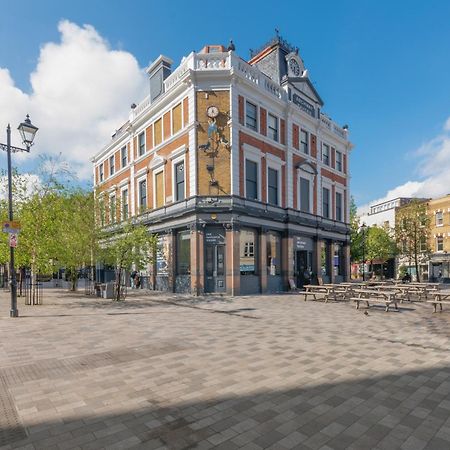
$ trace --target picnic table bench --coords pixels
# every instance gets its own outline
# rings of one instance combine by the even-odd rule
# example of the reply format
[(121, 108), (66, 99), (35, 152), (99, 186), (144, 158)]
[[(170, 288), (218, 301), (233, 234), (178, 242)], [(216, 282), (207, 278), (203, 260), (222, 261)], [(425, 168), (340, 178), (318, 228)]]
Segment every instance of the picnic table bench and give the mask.
[(450, 304), (450, 291), (446, 291), (448, 292), (438, 292), (434, 294), (434, 299), (432, 300), (427, 300), (427, 303), (429, 303), (433, 304), (433, 308), (434, 308), (433, 312), (436, 313), (437, 311), (437, 305), (441, 306), (440, 307), (440, 311), (443, 311), (442, 304)]
[(351, 300), (356, 303), (356, 309), (359, 309), (361, 302), (366, 302), (368, 308), (370, 308), (370, 304), (381, 304), (385, 306), (385, 311), (388, 312), (390, 307), (393, 303), (395, 310), (398, 310), (398, 300), (396, 296), (398, 294), (394, 291), (390, 290), (381, 291), (379, 290), (361, 289), (355, 289), (354, 291), (359, 297), (352, 297)]

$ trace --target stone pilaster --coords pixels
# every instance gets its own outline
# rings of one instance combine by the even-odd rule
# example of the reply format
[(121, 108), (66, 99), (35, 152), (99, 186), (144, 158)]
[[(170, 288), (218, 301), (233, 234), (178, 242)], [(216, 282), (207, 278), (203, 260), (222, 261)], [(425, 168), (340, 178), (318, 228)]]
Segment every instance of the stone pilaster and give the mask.
[(259, 265), (260, 281), (260, 285), (261, 293), (266, 293), (267, 291), (268, 278), (267, 269), (267, 228), (262, 228), (259, 235)]
[(282, 258), (281, 256), (282, 263), (281, 267), (282, 271), (282, 277), (283, 289), (287, 290), (289, 287), (289, 279), (294, 279), (294, 240), (292, 235), (288, 232), (283, 234), (282, 239), (281, 246)]
[(194, 224), (191, 228), (191, 292), (195, 295), (204, 295), (204, 229), (198, 224)]
[(234, 296), (240, 294), (240, 229), (238, 224), (234, 223), (225, 224), (226, 236), (226, 287), (227, 293)]

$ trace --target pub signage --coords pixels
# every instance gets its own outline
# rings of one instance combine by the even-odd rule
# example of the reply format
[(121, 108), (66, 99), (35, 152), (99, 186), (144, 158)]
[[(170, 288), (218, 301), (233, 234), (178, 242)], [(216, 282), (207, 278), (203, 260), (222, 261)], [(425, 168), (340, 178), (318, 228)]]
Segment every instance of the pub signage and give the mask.
[(302, 110), (313, 117), (315, 117), (315, 109), (313, 105), (312, 105), (308, 102), (298, 95), (294, 93), (292, 99), (293, 103), (300, 107)]

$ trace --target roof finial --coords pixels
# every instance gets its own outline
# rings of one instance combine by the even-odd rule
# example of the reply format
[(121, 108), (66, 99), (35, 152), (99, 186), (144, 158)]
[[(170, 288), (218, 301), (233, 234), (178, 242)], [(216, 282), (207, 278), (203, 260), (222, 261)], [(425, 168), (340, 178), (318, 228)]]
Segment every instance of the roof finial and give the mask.
[(275, 33), (277, 38), (279, 38), (279, 29), (277, 28), (275, 28)]
[(234, 41), (230, 39), (230, 40), (227, 50), (230, 51), (235, 51), (235, 46), (233, 42)]

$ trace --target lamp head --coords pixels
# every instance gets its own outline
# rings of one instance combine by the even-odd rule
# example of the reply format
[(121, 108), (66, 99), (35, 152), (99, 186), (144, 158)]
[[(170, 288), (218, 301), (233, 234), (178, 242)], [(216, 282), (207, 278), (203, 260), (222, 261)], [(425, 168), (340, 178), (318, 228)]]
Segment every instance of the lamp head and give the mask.
[(27, 148), (28, 150), (33, 144), (34, 138), (38, 130), (38, 128), (32, 124), (28, 114), (27, 113), (26, 119), (19, 125), (18, 129), (21, 135), (23, 143)]

